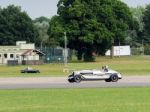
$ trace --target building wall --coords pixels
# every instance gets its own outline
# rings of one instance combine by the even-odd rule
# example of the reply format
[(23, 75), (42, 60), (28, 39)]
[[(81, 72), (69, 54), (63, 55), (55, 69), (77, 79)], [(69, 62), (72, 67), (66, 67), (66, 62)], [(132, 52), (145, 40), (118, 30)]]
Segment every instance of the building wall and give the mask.
[[(26, 41), (17, 41), (16, 44), (16, 46), (0, 46), (0, 64), (7, 64), (7, 61), (10, 60), (18, 60), (18, 63), (21, 64), (23, 59), (22, 55), (21, 57), (22, 53), (23, 53), (27, 50), (31, 49), (35, 49), (35, 44), (27, 44)], [(32, 53), (27, 54), (26, 60), (39, 60), (40, 58), (38, 54), (34, 53), (30, 52)], [(7, 58), (6, 56), (7, 54)]]
[[(0, 53), (0, 64), (7, 64), (7, 61), (10, 60), (17, 60), (19, 64), (22, 64), (22, 60), (31, 61), (35, 60), (36, 61), (40, 60), (40, 56), (38, 54), (32, 55), (28, 55), (24, 56), (24, 58), (20, 55), (22, 54), (16, 53), (6, 53), (8, 54), (4, 53), (6, 54)], [(6, 56), (7, 54), (7, 58)], [(12, 56), (13, 54), (13, 58)], [(5, 55), (5, 56), (4, 57), (4, 55)]]
[[(10, 60), (18, 60), (18, 63), (21, 64), (22, 60), (21, 54), (19, 53), (0, 53), (0, 64), (7, 64), (7, 61)], [(6, 56), (7, 54), (7, 58)]]
[(35, 45), (33, 44), (21, 44), (20, 47), (20, 49), (35, 49)]
[(24, 59), (22, 60), (40, 60), (40, 59), (39, 55), (28, 55), (24, 56)]
[[(114, 49), (113, 53), (114, 51), (114, 56), (127, 56), (131, 55), (131, 50), (130, 46), (114, 46)], [(110, 56), (110, 52), (112, 51), (108, 50), (105, 54), (106, 56)]]
[(22, 44), (26, 44), (26, 41), (17, 41), (16, 44), (16, 46), (20, 46)]

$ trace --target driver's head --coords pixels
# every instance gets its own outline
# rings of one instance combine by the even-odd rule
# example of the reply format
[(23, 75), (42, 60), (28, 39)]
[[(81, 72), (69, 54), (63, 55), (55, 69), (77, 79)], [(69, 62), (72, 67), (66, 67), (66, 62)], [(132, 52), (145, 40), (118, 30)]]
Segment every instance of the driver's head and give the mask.
[(108, 69), (108, 65), (106, 65), (105, 68)]

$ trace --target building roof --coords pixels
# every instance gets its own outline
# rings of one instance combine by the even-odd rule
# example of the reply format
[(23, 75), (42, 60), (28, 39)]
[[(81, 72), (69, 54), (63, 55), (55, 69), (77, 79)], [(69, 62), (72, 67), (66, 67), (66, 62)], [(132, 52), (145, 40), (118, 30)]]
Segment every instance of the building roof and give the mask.
[[(36, 49), (35, 50), (34, 44), (26, 44), (26, 42), (24, 41), (18, 41), (18, 44), (16, 46), (0, 46), (0, 54), (9, 53), (17, 53), (23, 55), (28, 55), (28, 53), (33, 52), (35, 52), (40, 55), (46, 55), (44, 53)], [(23, 44), (19, 44), (20, 43), (25, 43)]]
[(27, 50), (20, 55), (24, 56), (29, 54), (27, 53), (34, 52), (35, 52), (40, 55), (46, 55), (44, 53), (36, 49), (29, 49), (31, 50)]

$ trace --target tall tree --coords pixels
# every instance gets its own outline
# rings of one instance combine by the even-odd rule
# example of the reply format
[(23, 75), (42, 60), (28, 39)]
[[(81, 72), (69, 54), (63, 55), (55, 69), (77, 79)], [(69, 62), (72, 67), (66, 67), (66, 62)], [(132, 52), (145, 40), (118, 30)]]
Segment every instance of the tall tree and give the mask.
[(147, 4), (146, 10), (145, 10), (143, 19), (144, 25), (144, 35), (143, 40), (145, 44), (149, 44), (150, 46), (150, 3), (148, 6)]
[(45, 17), (38, 17), (40, 18), (36, 18), (34, 21), (34, 24), (37, 30), (39, 35), (38, 36), (38, 43), (41, 47), (42, 48), (44, 46), (48, 46), (49, 42), (48, 44), (49, 40), (48, 42), (49, 37), (47, 33), (49, 26), (49, 21), (51, 20)]
[[(58, 15), (56, 18), (55, 23), (51, 23), (50, 27), (54, 30), (49, 31), (50, 38), (51, 37), (57, 37), (53, 35), (61, 36), (56, 40), (60, 39), (59, 40), (59, 41), (62, 46), (63, 40), (63, 32), (67, 32), (68, 42), (68, 47), (74, 49), (78, 50), (78, 59), (82, 59), (82, 55), (83, 56), (85, 61), (90, 61), (94, 59), (92, 55), (93, 52), (96, 52), (98, 54), (104, 55), (107, 49), (111, 47), (112, 43), (116, 44), (116, 45), (121, 42), (123, 43), (127, 35), (127, 31), (132, 23), (132, 15), (127, 5), (119, 0), (66, 0), (59, 0), (58, 7)], [(59, 32), (55, 31), (59, 29)]]
[(33, 24), (33, 23), (32, 19), (28, 16), (26, 12), (22, 12), (20, 7), (12, 5), (11, 5), (6, 8), (1, 9), (0, 12), (0, 45), (10, 45), (15, 44), (16, 41), (21, 40), (19, 41), (24, 40), (26, 40), (28, 42), (36, 42), (37, 32)]
[(126, 39), (128, 44), (130, 44), (132, 46), (140, 46), (141, 42), (142, 42), (143, 34), (144, 24), (143, 19), (145, 8), (146, 7), (139, 6), (135, 8), (130, 8), (131, 12), (132, 12), (134, 21), (133, 24), (133, 29), (132, 29), (128, 31), (129, 35), (127, 39)]
[(64, 29), (63, 25), (63, 21), (61, 17), (60, 16), (56, 16), (56, 15), (52, 17), (50, 21), (49, 26), (48, 32), (50, 45), (53, 46), (58, 46), (56, 45), (64, 46), (63, 41), (65, 40), (63, 38), (65, 30)]

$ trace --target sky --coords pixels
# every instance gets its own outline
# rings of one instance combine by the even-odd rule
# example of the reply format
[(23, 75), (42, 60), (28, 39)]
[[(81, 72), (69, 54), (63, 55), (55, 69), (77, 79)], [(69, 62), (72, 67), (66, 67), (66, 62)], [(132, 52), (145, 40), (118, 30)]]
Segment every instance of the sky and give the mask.
[[(27, 12), (29, 16), (33, 19), (37, 18), (41, 16), (45, 16), (46, 17), (51, 18), (52, 16), (57, 14), (57, 4), (59, 0), (0, 0), (0, 5), (2, 8), (12, 4), (19, 6), (21, 6), (22, 11), (23, 11)], [(129, 5), (130, 7), (134, 7), (142, 5), (149, 4), (150, 2), (150, 0), (121, 0), (123, 1)]]

